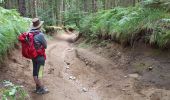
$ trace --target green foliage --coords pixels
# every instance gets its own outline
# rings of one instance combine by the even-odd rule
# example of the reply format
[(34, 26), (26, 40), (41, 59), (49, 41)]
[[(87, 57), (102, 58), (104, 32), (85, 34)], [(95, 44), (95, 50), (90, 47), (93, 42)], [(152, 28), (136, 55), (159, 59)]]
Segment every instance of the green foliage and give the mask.
[(80, 30), (79, 29), (75, 24), (69, 24), (71, 25), (66, 25), (65, 28), (67, 29), (71, 28), (76, 30)]
[(0, 7), (0, 25), (1, 23), (0, 30), (0, 56), (4, 55), (8, 49), (12, 47), (17, 41), (17, 35), (21, 33), (22, 32), (26, 31), (28, 27), (29, 23), (29, 19), (24, 18), (20, 17), (16, 10), (7, 10)]
[(26, 100), (24, 99), (28, 98), (28, 94), (26, 92), (23, 88), (23, 86), (22, 86), (15, 85), (9, 81), (4, 81), (3, 83), (4, 87), (0, 89), (3, 91), (0, 91), (0, 95), (2, 92), (2, 100)]
[(150, 8), (161, 9), (170, 11), (170, 0), (143, 0), (141, 3), (142, 6), (145, 7)]
[[(84, 16), (85, 12), (84, 12), (79, 8), (81, 7), (76, 7), (75, 4), (77, 4), (76, 0), (72, 0), (72, 1), (67, 0), (66, 5), (68, 8), (66, 9), (65, 10), (62, 15), (63, 15), (64, 18), (63, 19), (64, 25), (74, 26), (75, 28), (80, 27), (80, 21)], [(80, 1), (78, 6), (81, 6), (82, 5)]]
[[(84, 36), (91, 39), (91, 40), (96, 39), (99, 37), (108, 37), (105, 39), (110, 39), (118, 42), (122, 44), (128, 44), (133, 45), (133, 43), (139, 39), (144, 38), (145, 41), (150, 41), (150, 44), (155, 44), (159, 46), (160, 47), (166, 47), (170, 40), (169, 34), (170, 30), (169, 28), (164, 28), (164, 24), (165, 25), (169, 27), (168, 20), (170, 17), (166, 10), (161, 9), (149, 8), (145, 8), (138, 6), (136, 7), (131, 7), (123, 8), (117, 7), (113, 9), (100, 11), (95, 14), (90, 15), (85, 18), (81, 21), (80, 29)], [(165, 20), (161, 23), (157, 24), (160, 20)]]
[(170, 44), (170, 19), (163, 18), (165, 19), (162, 19), (158, 21), (157, 22), (153, 28), (153, 33), (150, 38), (150, 42), (151, 44), (155, 44), (162, 48), (169, 48)]

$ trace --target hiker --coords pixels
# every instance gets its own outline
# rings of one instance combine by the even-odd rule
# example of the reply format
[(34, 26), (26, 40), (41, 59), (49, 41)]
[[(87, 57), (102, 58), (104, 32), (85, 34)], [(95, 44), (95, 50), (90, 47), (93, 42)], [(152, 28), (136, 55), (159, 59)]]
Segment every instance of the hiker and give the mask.
[[(36, 89), (35, 92), (39, 94), (43, 94), (48, 92), (47, 88), (44, 87), (42, 83), (43, 73), (45, 62), (46, 59), (45, 50), (44, 51), (42, 55), (37, 54), (39, 55), (37, 57), (32, 59), (33, 67), (33, 77), (36, 85)], [(34, 18), (32, 21), (31, 29), (29, 33), (35, 34), (34, 35), (34, 46), (36, 50), (43, 49), (40, 47), (43, 47), (45, 49), (47, 48), (47, 43), (45, 39), (43, 34), (40, 29), (41, 29), (41, 27), (44, 22), (39, 20), (39, 18)]]
[(19, 42), (20, 41), (22, 45), (22, 55), (26, 58), (31, 59), (33, 64), (33, 76), (36, 86), (36, 88), (34, 92), (40, 94), (44, 94), (49, 92), (48, 89), (45, 88), (42, 83), (43, 73), (46, 57), (45, 50), (47, 47), (47, 43), (42, 32), (40, 31), (42, 30), (40, 30), (43, 23), (43, 21), (40, 21), (39, 18), (34, 18), (32, 21), (31, 28), (29, 32), (25, 32), (20, 34), (18, 38)]

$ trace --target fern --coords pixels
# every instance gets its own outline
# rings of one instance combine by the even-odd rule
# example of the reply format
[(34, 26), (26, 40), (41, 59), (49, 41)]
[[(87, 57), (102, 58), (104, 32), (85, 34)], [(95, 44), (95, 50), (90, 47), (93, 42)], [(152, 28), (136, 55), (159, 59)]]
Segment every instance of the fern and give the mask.
[(21, 33), (22, 32), (26, 31), (29, 25), (29, 20), (25, 20), (27, 19), (25, 18), (20, 17), (16, 10), (7, 10), (1, 7), (0, 8), (0, 25), (1, 23), (0, 30), (0, 56), (5, 55), (7, 50), (12, 47), (13, 47), (13, 46), (17, 41), (17, 35)]
[[(130, 7), (124, 8), (117, 7), (113, 9), (100, 11), (95, 14), (90, 15), (82, 19), (81, 22), (80, 29), (81, 33), (88, 38), (93, 39), (98, 39), (96, 38), (100, 36), (104, 37), (110, 35), (112, 40), (116, 41), (123, 44), (132, 43), (137, 39), (145, 37), (146, 42), (147, 41), (151, 41), (148, 43), (158, 45), (160, 48), (165, 47), (169, 44), (169, 29), (166, 29), (161, 26), (160, 27), (160, 22), (158, 25), (158, 22), (162, 19), (169, 21), (170, 16), (164, 8), (160, 6), (160, 8), (149, 7), (145, 7), (147, 5), (157, 4), (159, 3), (164, 5), (165, 4), (164, 0), (146, 0), (142, 2), (144, 7), (138, 6), (134, 7)], [(145, 30), (144, 33), (141, 34), (141, 30), (142, 31)], [(165, 3), (169, 4), (168, 1)], [(154, 31), (149, 31), (147, 30), (152, 30)]]

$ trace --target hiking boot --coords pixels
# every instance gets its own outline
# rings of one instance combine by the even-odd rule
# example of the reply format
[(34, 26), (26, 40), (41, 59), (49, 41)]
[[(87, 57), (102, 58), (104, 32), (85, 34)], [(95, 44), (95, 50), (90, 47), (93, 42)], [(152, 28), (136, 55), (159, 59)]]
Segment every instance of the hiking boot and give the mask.
[(33, 90), (33, 93), (37, 93), (37, 91), (40, 91), (38, 90), (42, 88), (36, 85), (36, 89)]
[(36, 92), (38, 94), (44, 94), (49, 93), (48, 89), (43, 87), (39, 88)]

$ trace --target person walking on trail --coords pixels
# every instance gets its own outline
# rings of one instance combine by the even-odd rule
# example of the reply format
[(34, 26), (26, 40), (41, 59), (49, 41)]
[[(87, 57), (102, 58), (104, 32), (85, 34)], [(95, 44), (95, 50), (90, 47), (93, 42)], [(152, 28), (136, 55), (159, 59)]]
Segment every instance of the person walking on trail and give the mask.
[(34, 18), (32, 21), (31, 29), (29, 33), (30, 33), (34, 34), (34, 46), (36, 50), (38, 50), (42, 48), (43, 46), (44, 50), (44, 54), (39, 55), (35, 58), (32, 59), (33, 67), (33, 76), (36, 86), (36, 90), (33, 92), (40, 94), (44, 94), (49, 92), (47, 88), (44, 87), (42, 82), (43, 74), (44, 67), (46, 58), (45, 51), (45, 50), (47, 47), (47, 43), (44, 37), (43, 32), (40, 31), (41, 27), (42, 26), (44, 22), (39, 20), (39, 18)]
[(21, 42), (22, 46), (22, 55), (26, 58), (31, 59), (33, 64), (33, 76), (36, 86), (36, 90), (33, 92), (40, 94), (44, 94), (49, 92), (48, 89), (46, 89), (43, 85), (42, 80), (43, 76), (43, 72), (46, 58), (45, 50), (47, 47), (47, 43), (44, 37), (43, 32), (41, 32), (41, 29), (40, 31), (42, 24), (43, 26), (43, 21), (40, 21), (39, 18), (34, 18), (32, 21), (31, 28), (29, 32), (25, 32), (19, 35), (18, 40)]

